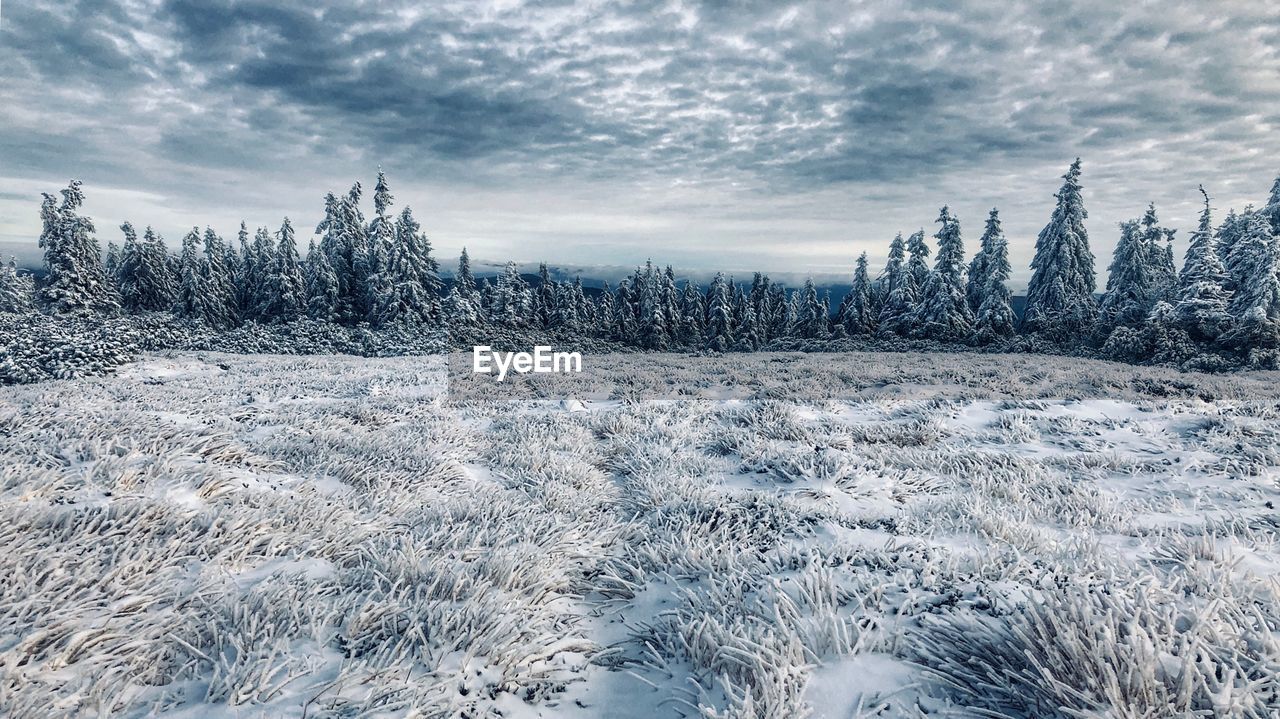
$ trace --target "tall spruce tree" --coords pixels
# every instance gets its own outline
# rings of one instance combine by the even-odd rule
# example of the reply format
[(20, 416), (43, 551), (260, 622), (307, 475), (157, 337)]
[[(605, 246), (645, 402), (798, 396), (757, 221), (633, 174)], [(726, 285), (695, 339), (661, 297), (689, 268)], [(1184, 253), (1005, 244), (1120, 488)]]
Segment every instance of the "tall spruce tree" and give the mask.
[(722, 273), (717, 273), (708, 289), (706, 297), (706, 317), (704, 335), (707, 349), (722, 352), (729, 350), (734, 345), (734, 334), (732, 300), (732, 289)]
[(238, 320), (235, 304), (235, 292), (230, 269), (226, 263), (226, 250), (224, 240), (207, 226), (204, 235), (204, 261), (201, 266), (206, 274), (205, 280), (206, 290), (209, 294), (208, 304), (210, 313), (205, 320), (217, 329), (226, 329), (235, 325)]
[(705, 343), (705, 330), (706, 308), (702, 293), (694, 282), (686, 280), (681, 294), (681, 315), (679, 344), (690, 347), (702, 347)]
[[(886, 268), (883, 285), (886, 293), (877, 318), (878, 332), (883, 335), (896, 334), (905, 334), (909, 328), (907, 321), (918, 299), (913, 270), (905, 263), (905, 245), (901, 233), (897, 233), (890, 246), (888, 264)], [(923, 236), (918, 242), (923, 247)], [(922, 250), (927, 255), (927, 246)]]
[(1273, 183), (1268, 201), (1261, 211), (1270, 224), (1273, 235), (1280, 236), (1280, 177), (1277, 177)]
[(175, 310), (177, 315), (207, 323), (216, 319), (216, 310), (212, 302), (212, 296), (207, 285), (207, 272), (204, 267), (205, 260), (202, 255), (201, 236), (198, 228), (194, 227), (183, 237), (180, 261), (180, 275)]
[(683, 316), (680, 306), (680, 293), (677, 287), (673, 269), (669, 264), (662, 272), (659, 280), (659, 307), (666, 321), (667, 329), (666, 341), (668, 346), (679, 345), (682, 332), (680, 326), (683, 321)]
[(1160, 248), (1150, 242), (1148, 232), (1144, 231), (1138, 220), (1131, 220), (1121, 223), (1121, 235), (1115, 249), (1109, 271), (1105, 294), (1099, 306), (1099, 317), (1096, 327), (1099, 338), (1104, 340), (1118, 327), (1136, 328), (1145, 321), (1159, 295), (1157, 280), (1159, 260), (1155, 257)]
[(478, 305), (478, 290), (471, 266), (469, 255), (467, 249), (463, 247), (459, 258), (458, 269), (454, 281), (454, 285), (458, 290), (461, 296)]
[(1227, 309), (1230, 295), (1225, 288), (1226, 271), (1218, 253), (1212, 226), (1210, 201), (1202, 185), (1199, 189), (1205, 201), (1197, 230), (1193, 233), (1185, 256), (1183, 269), (1179, 277), (1179, 295), (1175, 310), (1177, 322), (1190, 337), (1200, 342), (1215, 341), (1229, 327), (1230, 319)]
[(376, 323), (381, 324), (397, 323), (412, 324), (426, 324), (438, 320), (440, 311), (439, 294), (441, 285), (436, 261), (431, 257), (429, 241), (414, 218), (410, 208), (404, 207), (395, 223), (393, 250), (383, 272), (381, 303), (376, 312)]
[[(602, 338), (609, 338), (613, 313), (613, 294), (609, 284), (606, 280), (602, 285), (601, 292), (595, 300), (592, 310), (592, 325), (589, 329), (590, 336)], [(590, 301), (589, 295), (586, 300)]]
[(875, 317), (872, 310), (872, 289), (869, 275), (867, 254), (863, 251), (857, 260), (853, 283), (844, 303), (842, 313), (838, 320), (848, 334), (853, 335), (871, 334), (875, 329)]
[(176, 290), (176, 281), (167, 262), (168, 253), (162, 241), (150, 227), (146, 228), (143, 239), (139, 240), (132, 225), (126, 221), (120, 226), (125, 238), (117, 274), (122, 307), (130, 312), (168, 311), (172, 309)]
[(141, 294), (138, 287), (138, 275), (143, 256), (143, 248), (131, 223), (127, 221), (120, 225), (124, 240), (115, 274), (122, 309), (128, 312), (137, 312), (141, 303)]
[(997, 208), (993, 208), (989, 213), (983, 235), (980, 240), (979, 249), (972, 259), (969, 265), (966, 289), (966, 298), (970, 308), (976, 315), (982, 303), (989, 281), (990, 247), (997, 242), (1002, 242), (1007, 249), (1007, 243), (1004, 238)]
[(94, 236), (95, 229), (91, 220), (79, 213), (85, 198), (79, 180), (72, 180), (67, 188), (61, 191), (61, 203), (45, 192), (41, 210), (43, 229), (38, 244), (44, 251), (45, 275), (39, 285), (37, 296), (41, 303), (55, 312), (110, 311), (118, 308), (116, 293), (105, 271), (100, 247)]
[(927, 280), (929, 274), (928, 259), (930, 255), (930, 250), (925, 238), (925, 234), (922, 228), (911, 235), (907, 242), (907, 249), (908, 255), (907, 268), (915, 293), (918, 295)]
[(973, 316), (966, 301), (962, 241), (959, 220), (950, 214), (949, 207), (943, 206), (937, 221), (941, 226), (934, 236), (938, 241), (938, 251), (934, 267), (921, 291), (919, 303), (910, 316), (911, 332), (916, 337), (947, 341), (966, 339), (972, 330)]
[(550, 276), (546, 262), (540, 262), (538, 273), (538, 286), (534, 289), (533, 300), (533, 310), (537, 326), (545, 328), (552, 326), (558, 316), (557, 305), (557, 290)]
[(804, 339), (822, 339), (827, 337), (829, 320), (811, 276), (806, 280), (795, 301), (795, 315), (792, 332), (793, 336)]
[[(1151, 306), (1156, 302), (1174, 300), (1177, 292), (1177, 278), (1172, 245), (1174, 230), (1160, 226), (1154, 203), (1151, 202), (1142, 220), (1142, 234), (1150, 275)], [(1151, 308), (1147, 307), (1147, 315)]]
[(1280, 316), (1280, 242), (1272, 232), (1269, 220), (1260, 213), (1250, 213), (1242, 236), (1233, 252), (1233, 257), (1240, 268), (1243, 280), (1232, 295), (1229, 305), (1229, 311), (1233, 318), (1233, 328), (1222, 337), (1223, 344), (1242, 350), (1275, 347), (1280, 336), (1280, 328), (1277, 323)]
[(254, 282), (258, 274), (257, 261), (246, 222), (242, 221), (238, 231), (238, 245), (239, 267), (236, 277), (236, 302), (239, 315), (243, 321), (252, 319), (252, 307), (254, 292)]
[(287, 216), (276, 234), (276, 248), (268, 277), (265, 303), (258, 313), (264, 323), (288, 323), (302, 317), (306, 309), (307, 296), (298, 256), (295, 231)]
[(1078, 157), (1063, 177), (1064, 183), (1056, 195), (1057, 203), (1049, 222), (1037, 237), (1035, 254), (1031, 263), (1033, 274), (1028, 286), (1027, 302), (1022, 321), (1022, 330), (1031, 333), (1042, 333), (1055, 339), (1066, 340), (1079, 335), (1089, 328), (1097, 315), (1097, 305), (1093, 295), (1096, 288), (1094, 257), (1089, 247), (1087, 230), (1084, 225), (1087, 214), (1081, 194), (1080, 175), (1081, 164)]
[(615, 296), (612, 323), (612, 336), (615, 340), (624, 344), (634, 345), (638, 344), (638, 329), (636, 319), (635, 301), (630, 278), (623, 278), (619, 283)]
[(307, 317), (322, 322), (336, 322), (339, 318), (339, 295), (338, 278), (328, 259), (328, 255), (318, 247), (314, 241), (310, 243), (305, 263), (304, 277), (307, 287)]
[[(385, 316), (390, 305), (399, 301), (388, 297), (393, 291), (393, 286), (397, 281), (390, 267), (392, 256), (397, 250), (398, 235), (389, 211), (394, 199), (390, 191), (384, 172), (379, 168), (373, 196), (375, 214), (367, 229), (366, 259), (363, 271), (366, 279), (364, 305), (367, 309), (369, 320), (375, 325), (395, 319)], [(397, 317), (406, 318), (414, 312), (390, 311)]]
[[(980, 292), (981, 300), (974, 319), (974, 336), (976, 341), (982, 344), (988, 344), (1010, 336), (1014, 333), (1015, 314), (1012, 308), (1011, 294), (1007, 286), (1011, 270), (1008, 254), (1008, 243), (998, 224), (998, 218), (993, 208), (988, 223), (988, 230), (984, 235), (985, 248), (984, 277), (985, 288)], [(993, 231), (991, 224), (993, 217), (997, 223)]]
[(258, 227), (253, 242), (253, 253), (255, 258), (253, 274), (251, 278), (251, 304), (248, 310), (248, 316), (260, 322), (268, 321), (260, 314), (270, 303), (273, 290), (272, 276), (276, 259), (276, 243), (271, 233), (266, 227)]
[(512, 327), (523, 326), (530, 317), (531, 295), (527, 282), (522, 278), (515, 263), (509, 261), (497, 279), (489, 307), (489, 320), (501, 324)]
[(109, 241), (103, 262), (104, 266), (104, 270), (108, 283), (116, 283), (118, 291), (119, 270), (121, 259), (121, 249), (114, 241)]

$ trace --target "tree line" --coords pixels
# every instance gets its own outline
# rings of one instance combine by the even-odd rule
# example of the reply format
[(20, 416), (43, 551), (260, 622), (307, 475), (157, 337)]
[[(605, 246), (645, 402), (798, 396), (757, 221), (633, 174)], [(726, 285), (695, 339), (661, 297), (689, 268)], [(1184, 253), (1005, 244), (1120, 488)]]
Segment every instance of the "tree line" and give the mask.
[(233, 244), (209, 228), (188, 231), (176, 256), (149, 226), (139, 236), (132, 223), (121, 224), (122, 241), (101, 253), (92, 221), (80, 212), (85, 196), (75, 180), (56, 197), (45, 193), (41, 210), (45, 274), (37, 285), (10, 265), (0, 272), (0, 309), (60, 312), (168, 312), (225, 330), (247, 323), (287, 323), (305, 318), (349, 326), (407, 325), (448, 330), (476, 338), (492, 327), (562, 331), (654, 350), (685, 348), (752, 351), (779, 339), (829, 340), (850, 337), (901, 337), (988, 346), (1023, 335), (1062, 345), (1089, 344), (1118, 359), (1171, 361), (1210, 349), (1244, 354), (1280, 346), (1280, 178), (1263, 208), (1232, 209), (1215, 228), (1208, 194), (1179, 272), (1175, 265), (1174, 230), (1162, 226), (1153, 205), (1141, 217), (1121, 223), (1104, 293), (1098, 299), (1077, 158), (1065, 175), (1050, 219), (1037, 238), (1024, 311), (1019, 318), (1012, 308), (1008, 246), (996, 208), (989, 211), (976, 253), (966, 262), (959, 218), (943, 206), (930, 244), (923, 229), (890, 242), (887, 264), (873, 279), (865, 252), (856, 260), (850, 289), (838, 307), (809, 280), (792, 290), (758, 272), (747, 284), (719, 272), (706, 289), (650, 262), (601, 293), (585, 291), (580, 277), (571, 282), (552, 280), (544, 263), (534, 284), (526, 281), (511, 262), (493, 279), (476, 279), (464, 248), (451, 282), (443, 281), (429, 240), (408, 206), (394, 214), (394, 198), (381, 170), (374, 187), (372, 219), (363, 215), (361, 185), (325, 197), (325, 213), (304, 256), (299, 253), (297, 233), (287, 217), (275, 232), (260, 227), (251, 235), (243, 222)]

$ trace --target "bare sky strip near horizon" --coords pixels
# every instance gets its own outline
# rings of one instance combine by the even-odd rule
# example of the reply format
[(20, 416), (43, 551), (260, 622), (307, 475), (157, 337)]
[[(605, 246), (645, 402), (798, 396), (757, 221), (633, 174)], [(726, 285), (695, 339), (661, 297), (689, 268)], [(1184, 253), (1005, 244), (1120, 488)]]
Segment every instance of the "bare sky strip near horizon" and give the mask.
[(1081, 155), (1093, 248), (1104, 271), (1122, 219), (1139, 216), (1150, 200), (1184, 240), (1198, 213), (1196, 185), (1204, 183), (1219, 211), (1263, 201), (1280, 167), (1280, 5), (1270, 2), (851, 2), (360, 2), (336, 4), (283, 0), (95, 0), (91, 2), (5, 2), (0, 27), (0, 251), (35, 250), (39, 195), (80, 177), (102, 242), (119, 239), (119, 221), (154, 225), (173, 244), (194, 224), (232, 236), (240, 220), (275, 227), (286, 213), (306, 235), (322, 215), (324, 192), (371, 181), (379, 164), (387, 170), (398, 204), (410, 203), (448, 266), (464, 244), (479, 258), (627, 268), (649, 257), (692, 271), (720, 269), (845, 276), (863, 249), (880, 265), (894, 232), (932, 227), (943, 203), (957, 212), (971, 253), (990, 207), (1001, 207), (1019, 286), (1068, 162)]

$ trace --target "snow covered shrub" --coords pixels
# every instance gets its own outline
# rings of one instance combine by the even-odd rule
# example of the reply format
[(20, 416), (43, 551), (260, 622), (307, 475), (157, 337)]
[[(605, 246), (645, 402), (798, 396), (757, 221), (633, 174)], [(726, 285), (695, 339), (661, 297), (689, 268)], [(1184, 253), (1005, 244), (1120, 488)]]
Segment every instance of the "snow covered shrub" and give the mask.
[(55, 318), (33, 312), (20, 314), (0, 314), (0, 384), (21, 384), (53, 379), (65, 379), (103, 374), (133, 359), (139, 350), (130, 332), (120, 332), (120, 327), (108, 319), (100, 321), (90, 316)]
[(1272, 348), (1254, 348), (1249, 351), (1247, 358), (1248, 366), (1253, 369), (1272, 370), (1280, 369), (1280, 350)]
[(27, 312), (33, 308), (34, 300), (34, 283), (30, 275), (23, 275), (18, 273), (15, 261), (11, 258), (7, 265), (0, 265), (0, 313), (16, 313)]
[(1185, 360), (1179, 367), (1182, 371), (1190, 372), (1221, 373), (1235, 369), (1237, 365), (1223, 356), (1212, 353), (1199, 353)]
[(1135, 363), (1151, 354), (1151, 346), (1145, 333), (1141, 330), (1125, 326), (1120, 326), (1115, 328), (1107, 338), (1101, 350), (1103, 356), (1114, 360)]

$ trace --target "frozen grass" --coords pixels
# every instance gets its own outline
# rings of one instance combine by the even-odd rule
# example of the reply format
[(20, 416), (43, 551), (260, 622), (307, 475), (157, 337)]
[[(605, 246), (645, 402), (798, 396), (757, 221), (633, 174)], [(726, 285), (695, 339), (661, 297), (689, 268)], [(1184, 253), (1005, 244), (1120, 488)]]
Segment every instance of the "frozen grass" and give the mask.
[(1280, 714), (1279, 384), (1275, 373), (1203, 376), (1061, 358), (952, 355), (742, 355), (714, 359), (638, 354), (604, 359), (596, 374), (518, 387), (531, 396), (578, 388), (587, 402), (476, 402), (509, 390), (479, 384), (466, 401), (444, 396), (444, 362), (427, 358), (260, 357), (191, 354), (147, 358), (114, 376), (0, 389), (0, 610), (0, 715), (8, 717), (475, 717), (589, 716), (843, 717), (1273, 717)]

